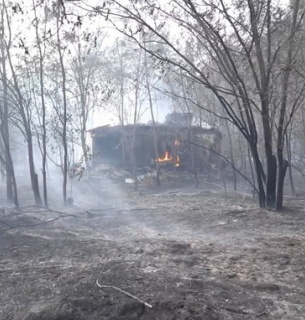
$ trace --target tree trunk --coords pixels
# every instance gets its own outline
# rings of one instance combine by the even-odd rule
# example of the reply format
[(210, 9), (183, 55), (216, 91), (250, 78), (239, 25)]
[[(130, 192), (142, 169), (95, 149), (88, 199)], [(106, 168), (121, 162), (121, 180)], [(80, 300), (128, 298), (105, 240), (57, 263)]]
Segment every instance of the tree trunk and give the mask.
[(296, 191), (295, 190), (293, 178), (292, 171), (292, 165), (291, 167), (292, 158), (291, 153), (292, 155), (291, 146), (291, 142), (290, 144), (291, 138), (291, 131), (290, 129), (289, 133), (290, 134), (286, 133), (286, 144), (287, 152), (288, 166), (291, 189), (293, 195), (296, 195)]
[(266, 205), (266, 196), (264, 188), (264, 174), (263, 169), (261, 164), (256, 146), (252, 144), (251, 146), (250, 144), (250, 148), (254, 162), (255, 169), (257, 182), (258, 188), (258, 192), (259, 204), (261, 208), (264, 208)]
[(67, 108), (66, 85), (66, 73), (63, 58), (59, 33), (60, 27), (59, 18), (60, 20), (60, 2), (58, 2), (57, 9), (58, 9), (57, 16), (57, 46), (59, 57), (60, 66), (62, 75), (62, 83), (63, 105), (63, 112), (62, 123), (63, 127), (62, 132), (62, 141), (64, 154), (63, 157), (63, 182), (62, 186), (63, 192), (63, 201), (66, 206), (67, 204), (67, 189), (68, 167), (68, 153), (67, 130)]
[[(29, 116), (25, 114), (26, 111), (22, 101), (22, 96), (20, 91), (18, 87), (17, 81), (15, 82), (16, 88), (17, 93), (18, 91), (19, 99), (19, 110), (24, 128), (25, 133), (24, 133), (27, 144), (28, 155), (30, 176), (31, 181), (31, 185), (34, 197), (35, 203), (37, 206), (41, 206), (42, 204), (39, 188), (38, 181), (38, 176), (35, 171), (34, 153), (32, 136), (31, 127)], [(13, 77), (15, 77), (15, 73), (12, 69)]]
[(272, 154), (270, 158), (267, 158), (267, 163), (266, 192), (266, 206), (269, 208), (274, 208), (275, 206), (276, 195), (277, 177), (277, 162), (276, 157)]
[(279, 168), (278, 168), (277, 187), (277, 192), (276, 196), (275, 209), (277, 210), (281, 210), (283, 205), (283, 196), (284, 182), (286, 173), (288, 166), (288, 161), (286, 160), (282, 160), (284, 161), (278, 164)]
[[(6, 63), (6, 59), (4, 39), (1, 36), (1, 45), (2, 67), (2, 74), (3, 96), (3, 112), (1, 112), (2, 128), (1, 132), (3, 141), (6, 176), (6, 195), (8, 201), (14, 201), (13, 183), (12, 183), (13, 165), (11, 162), (10, 152), (9, 129), (9, 120), (8, 113), (9, 115), (8, 104), (8, 85), (7, 80)], [(2, 18), (2, 22), (4, 18), (3, 16), (3, 12), (1, 12)]]
[(136, 77), (135, 86), (135, 102), (134, 117), (133, 122), (134, 128), (133, 132), (132, 149), (133, 165), (134, 185), (134, 189), (137, 190), (138, 188), (137, 168), (136, 147), (137, 120), (138, 116), (139, 93), (140, 87), (140, 76), (141, 66), (142, 54), (142, 50), (140, 50), (139, 53), (139, 58), (137, 70), (135, 77)]
[(83, 155), (83, 158), (85, 163), (85, 167), (88, 168), (89, 166), (89, 162), (88, 151), (86, 141), (87, 119), (88, 112), (87, 109), (87, 103), (85, 94), (84, 77), (82, 61), (81, 56), (81, 47), (79, 42), (78, 44), (78, 61), (80, 73), (79, 75), (79, 79), (78, 83), (80, 92), (81, 112), (81, 143)]
[(43, 107), (43, 130), (42, 145), (43, 149), (42, 162), (42, 166), (43, 186), (43, 192), (44, 204), (47, 208), (48, 206), (48, 202), (47, 183), (47, 172), (46, 168), (47, 164), (47, 152), (46, 133), (46, 120), (45, 107)]
[(285, 175), (288, 167), (288, 162), (284, 159), (283, 152), (285, 136), (286, 131), (285, 124), (286, 111), (287, 107), (288, 94), (289, 80), (292, 68), (293, 58), (292, 56), (294, 47), (294, 35), (297, 28), (297, 18), (299, 7), (300, 0), (294, 0), (293, 13), (290, 30), (289, 39), (289, 44), (286, 61), (286, 65), (283, 71), (282, 84), (282, 94), (280, 112), (279, 117), (277, 143), (277, 153), (278, 169), (277, 174), (278, 178), (277, 187), (276, 202), (275, 204), (276, 210), (281, 210), (283, 202), (283, 192)]
[(133, 169), (132, 167), (133, 172), (134, 182), (134, 190), (138, 190), (138, 185), (137, 170), (137, 166), (136, 149), (136, 135), (137, 133), (136, 122), (134, 122), (133, 134), (132, 147), (132, 163)]
[(227, 121), (225, 121), (225, 123), (228, 135), (229, 142), (229, 146), (230, 160), (232, 164), (234, 167), (232, 167), (233, 178), (233, 183), (234, 191), (237, 191), (237, 177), (236, 170), (233, 169), (235, 166), (235, 164), (233, 152), (233, 144), (230, 130)]
[[(35, 17), (35, 21), (36, 43), (38, 48), (39, 54), (39, 77), (40, 89), (41, 101), (42, 123), (41, 122), (42, 130), (42, 146), (41, 150), (42, 156), (42, 167), (43, 189), (43, 195), (44, 204), (47, 208), (48, 206), (47, 183), (47, 172), (46, 168), (47, 164), (47, 148), (46, 133), (47, 135), (46, 128), (46, 108), (45, 103), (44, 80), (44, 57), (41, 46), (41, 42), (39, 36), (39, 29), (38, 31), (39, 21), (37, 15), (35, 2), (33, 0), (32, 4), (34, 11)], [(37, 188), (38, 186), (38, 178), (37, 180)], [(45, 32), (44, 37), (47, 36)], [(39, 140), (39, 135), (38, 138)]]
[[(194, 149), (194, 145), (192, 144), (190, 144), (190, 150), (191, 166), (191, 170), (194, 175), (195, 181), (195, 187), (197, 188), (199, 185), (199, 181), (197, 169), (197, 161), (195, 165)], [(188, 135), (190, 138), (190, 129), (187, 130), (189, 131)]]
[[(250, 18), (253, 36), (253, 40), (258, 67), (260, 80), (256, 87), (260, 91), (261, 111), (261, 115), (263, 131), (266, 162), (266, 206), (274, 208), (276, 195), (276, 159), (273, 154), (272, 147), (273, 138), (270, 120), (270, 112), (269, 89), (270, 79), (268, 76), (268, 69), (270, 66), (270, 57), (271, 43), (267, 42), (267, 47), (268, 55), (266, 64), (264, 57), (262, 46), (262, 38), (259, 31), (259, 22), (257, 12), (255, 8), (255, 1), (251, 0), (247, 1), (250, 14)], [(268, 8), (267, 13), (267, 19), (270, 19), (270, 11)], [(270, 5), (270, 0), (267, 4)]]
[[(120, 88), (121, 104), (119, 113), (119, 117), (121, 125), (124, 126), (124, 89), (124, 77), (123, 62), (123, 58), (120, 52), (119, 51), (120, 69)], [(119, 46), (117, 42), (118, 52), (119, 50)]]
[(81, 143), (83, 155), (85, 166), (86, 170), (87, 169), (89, 168), (89, 164), (88, 149), (86, 141), (86, 123), (83, 123), (83, 126), (81, 130)]
[(27, 132), (28, 138), (28, 151), (29, 163), (29, 167), (31, 182), (32, 189), (35, 201), (35, 203), (37, 206), (41, 206), (42, 204), (41, 198), (39, 190), (38, 180), (38, 176), (35, 171), (35, 166), (34, 161), (33, 150), (32, 137), (30, 132)]
[(266, 186), (266, 206), (270, 208), (274, 208), (275, 204), (276, 194), (276, 189), (277, 167), (277, 162), (272, 150), (272, 131), (270, 126), (269, 111), (269, 107), (268, 103), (267, 92), (261, 96), (262, 102), (262, 113), (263, 133), (264, 135), (266, 163), (266, 178), (265, 182)]
[[(159, 159), (158, 144), (157, 140), (156, 127), (154, 113), (150, 86), (148, 74), (147, 55), (147, 51), (144, 51), (144, 57), (146, 85), (148, 94), (151, 117), (152, 122), (153, 126), (153, 137), (154, 143), (155, 159)], [(159, 163), (160, 162), (156, 161), (156, 178), (155, 176), (157, 186), (160, 186), (160, 178), (159, 176), (160, 172)], [(145, 48), (145, 43), (144, 46)]]
[[(24, 105), (24, 99), (22, 94), (20, 88), (10, 53), (10, 48), (8, 44), (6, 44), (7, 56), (10, 67), (11, 74), (13, 79), (14, 89), (16, 93), (18, 104), (17, 110), (20, 114), (24, 130), (23, 134), (28, 144), (28, 149), (29, 163), (31, 183), (32, 189), (34, 196), (36, 205), (41, 205), (41, 200), (39, 192), (37, 175), (35, 177), (35, 171), (33, 151), (32, 137), (31, 126), (31, 120), (29, 115), (29, 111)], [(7, 152), (8, 152), (6, 156), (9, 162), (8, 167), (10, 171), (10, 184), (12, 184), (14, 201), (18, 204), (18, 199), (16, 182), (11, 155), (9, 149), (9, 145), (6, 145)], [(8, 128), (3, 130), (6, 131), (7, 139), (8, 141)], [(6, 10), (7, 21), (9, 20), (9, 16)], [(8, 22), (9, 33), (11, 32), (10, 25)], [(4, 52), (3, 45), (5, 43), (2, 43), (2, 52)]]
[(253, 192), (253, 197), (254, 199), (256, 185), (256, 180), (254, 171), (252, 161), (251, 154), (249, 146), (248, 146), (247, 150), (248, 152), (249, 168), (250, 166), (251, 175), (254, 187)]
[(16, 91), (18, 99), (18, 111), (20, 115), (24, 129), (23, 133), (25, 138), (27, 142), (28, 155), (29, 159), (29, 169), (30, 173), (31, 185), (36, 205), (40, 206), (42, 204), (38, 184), (38, 179), (35, 170), (33, 150), (32, 134), (31, 129), (31, 118), (29, 114), (29, 110), (24, 105), (24, 101), (19, 85), (15, 71), (13, 67), (11, 56), (8, 51), (8, 57), (11, 69), (12, 76), (14, 81), (14, 88)]
[[(47, 208), (48, 206), (47, 184), (47, 175), (46, 168), (47, 156), (46, 127), (46, 108), (45, 104), (44, 87), (44, 81), (43, 74), (44, 76), (43, 56), (41, 48), (38, 37), (38, 29), (37, 31), (38, 26), (36, 25), (37, 40), (39, 51), (40, 60), (39, 58), (40, 66), (39, 64), (40, 86), (41, 103), (42, 117), (42, 167), (43, 189), (43, 194), (44, 204)], [(38, 182), (37, 184), (37, 189), (38, 187)]]
[(10, 176), (9, 176), (11, 180), (12, 190), (12, 196), (14, 204), (16, 208), (19, 208), (19, 201), (18, 196), (17, 183), (15, 178), (15, 174), (14, 170), (13, 163), (11, 156), (10, 150), (8, 148), (8, 156), (9, 160), (7, 164), (9, 167)]
[(9, 136), (8, 117), (6, 107), (4, 112), (3, 127), (3, 137), (5, 148), (5, 153), (6, 173), (6, 187), (7, 199), (8, 201), (12, 201), (14, 200), (14, 196), (12, 180), (12, 175), (14, 174), (13, 165), (11, 162), (10, 147)]

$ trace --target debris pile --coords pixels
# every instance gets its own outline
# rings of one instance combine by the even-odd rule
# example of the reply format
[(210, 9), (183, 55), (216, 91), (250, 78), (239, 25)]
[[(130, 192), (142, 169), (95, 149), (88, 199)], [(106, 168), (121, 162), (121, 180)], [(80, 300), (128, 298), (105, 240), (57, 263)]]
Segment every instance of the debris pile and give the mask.
[[(87, 179), (96, 178), (105, 179), (103, 178), (109, 179), (114, 182), (131, 184), (135, 183), (134, 174), (126, 170), (115, 167), (108, 164), (101, 164), (94, 167), (87, 171)], [(136, 173), (138, 182), (142, 182), (150, 180), (154, 180), (156, 176), (156, 170), (152, 168), (148, 167), (144, 167), (142, 168), (138, 168)]]

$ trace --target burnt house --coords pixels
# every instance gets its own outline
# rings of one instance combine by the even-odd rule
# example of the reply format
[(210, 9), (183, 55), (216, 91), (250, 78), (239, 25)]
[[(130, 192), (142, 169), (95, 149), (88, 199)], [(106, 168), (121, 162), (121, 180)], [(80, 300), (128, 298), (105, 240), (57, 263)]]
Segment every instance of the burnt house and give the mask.
[(154, 139), (154, 128), (150, 125), (103, 126), (90, 130), (92, 139), (93, 167), (102, 164), (108, 164), (114, 166), (131, 170), (135, 161), (138, 168), (143, 167), (152, 166), (157, 162), (162, 166), (170, 168), (178, 168), (184, 170), (190, 170), (196, 168), (216, 167), (219, 161), (219, 157), (213, 151), (220, 152), (221, 146), (221, 134), (217, 129), (213, 128), (208, 129), (193, 126), (185, 127), (172, 126), (167, 124), (163, 124), (155, 126), (156, 132), (157, 148), (158, 154), (156, 154)]

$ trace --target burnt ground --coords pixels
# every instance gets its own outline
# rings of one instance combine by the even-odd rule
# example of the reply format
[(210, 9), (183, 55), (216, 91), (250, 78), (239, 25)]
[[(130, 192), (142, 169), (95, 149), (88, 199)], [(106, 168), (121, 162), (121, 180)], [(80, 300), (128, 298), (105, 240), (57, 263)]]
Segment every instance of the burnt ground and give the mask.
[[(97, 180), (89, 183), (84, 180), (74, 186), (74, 206), (67, 209), (55, 204), (52, 211), (27, 205), (19, 211), (3, 207), (0, 214), (0, 319), (28, 320), (41, 319), (55, 320), (108, 319), (157, 319), (161, 320), (182, 319), (259, 319), (296, 320), (305, 318), (305, 210), (301, 202), (292, 202), (282, 213), (258, 209), (256, 203), (239, 195), (229, 195), (227, 199), (208, 185), (200, 189), (191, 188), (154, 193), (125, 191), (104, 180)], [(115, 289), (124, 290), (151, 305), (151, 309)], [(97, 278), (101, 285), (113, 287), (99, 288), (96, 283)]]

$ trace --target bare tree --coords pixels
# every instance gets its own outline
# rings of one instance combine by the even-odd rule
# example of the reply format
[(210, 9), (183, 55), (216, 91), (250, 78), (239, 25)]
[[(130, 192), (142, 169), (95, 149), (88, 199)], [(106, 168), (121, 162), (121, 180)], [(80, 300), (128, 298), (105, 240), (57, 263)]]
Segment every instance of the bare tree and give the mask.
[[(146, 49), (144, 52), (144, 58), (145, 78), (145, 84), (148, 96), (148, 99), (151, 117), (153, 129), (153, 139), (154, 143), (155, 159), (159, 159), (158, 142), (157, 140), (156, 125), (154, 112), (153, 103), (149, 73), (149, 69), (147, 55)], [(156, 185), (160, 187), (160, 170), (159, 161), (156, 161)], [(145, 43), (144, 41), (144, 45), (145, 47)]]
[[(86, 141), (88, 120), (89, 114), (96, 108), (101, 107), (104, 102), (109, 98), (110, 91), (105, 80), (102, 75), (103, 72), (102, 57), (105, 53), (101, 51), (101, 46), (105, 37), (106, 36), (98, 31), (94, 34), (82, 32), (79, 28), (69, 35), (69, 39), (74, 48), (70, 64), (69, 87), (67, 89), (71, 95), (75, 97), (75, 105), (76, 117), (74, 117), (74, 124), (80, 133), (80, 142), (82, 149), (82, 157), (87, 168), (89, 167), (90, 151)], [(68, 36), (66, 32), (66, 39)]]
[(4, 151), (4, 156), (2, 160), (2, 165), (4, 166), (6, 174), (6, 184), (7, 198), (9, 201), (13, 201), (18, 208), (19, 204), (16, 181), (13, 163), (11, 155), (10, 145), (9, 126), (9, 101), (7, 69), (7, 49), (9, 50), (11, 46), (11, 33), (7, 34), (8, 38), (6, 41), (6, 36), (5, 32), (6, 30), (5, 25), (10, 22), (6, 20), (7, 16), (7, 11), (6, 2), (3, 0), (0, 6), (1, 12), (0, 31), (1, 61), (1, 67), (2, 101), (0, 99), (0, 102), (2, 105), (0, 109), (1, 111), (1, 128), (2, 148)]
[[(20, 129), (24, 136), (27, 142), (27, 146), (29, 166), (30, 176), (32, 188), (36, 204), (41, 206), (41, 200), (38, 183), (38, 176), (35, 170), (33, 140), (31, 126), (31, 116), (30, 103), (26, 101), (23, 94), (18, 76), (14, 66), (9, 43), (5, 43), (5, 50), (12, 77), (12, 81), (9, 85), (10, 91), (14, 98), (14, 108), (16, 113), (15, 122), (14, 124)], [(11, 24), (10, 18), (7, 7), (3, 0), (3, 7), (5, 12), (6, 20), (6, 27), (9, 39), (11, 39), (12, 35)], [(23, 49), (27, 50), (28, 49), (22, 45)]]
[(283, 154), (285, 142), (285, 137), (287, 132), (287, 128), (289, 124), (292, 120), (293, 114), (298, 105), (298, 100), (296, 100), (290, 112), (290, 115), (287, 115), (287, 106), (289, 91), (289, 80), (291, 75), (293, 60), (294, 60), (293, 53), (295, 49), (295, 45), (294, 41), (296, 32), (299, 24), (298, 17), (299, 12), (300, 0), (295, 0), (292, 12), (292, 18), (289, 33), (285, 65), (283, 72), (281, 93), (282, 95), (280, 107), (280, 111), (278, 124), (277, 153), (277, 161), (278, 165), (277, 176), (277, 190), (275, 207), (279, 210), (282, 208), (283, 200), (283, 193), (284, 181), (286, 172), (288, 165), (288, 161), (284, 159), (284, 154)]
[[(39, 24), (43, 22), (39, 18), (37, 14), (37, 6), (33, 0), (32, 5), (34, 11), (35, 19), (34, 21), (35, 27), (36, 44), (38, 49), (39, 57), (39, 84), (40, 88), (41, 108), (41, 120), (40, 127), (42, 132), (41, 133), (42, 166), (43, 188), (43, 192), (44, 206), (48, 207), (47, 182), (47, 173), (46, 169), (47, 165), (47, 133), (46, 114), (45, 93), (44, 86), (45, 88), (44, 74), (45, 72), (44, 63), (46, 47), (46, 27), (41, 38), (39, 31)], [(48, 17), (46, 4), (45, 3), (44, 10), (45, 15), (44, 20), (44, 24), (46, 24)]]
[(67, 100), (66, 77), (66, 70), (64, 62), (63, 51), (60, 35), (59, 31), (62, 24), (63, 23), (62, 7), (60, 2), (58, 2), (56, 8), (56, 21), (57, 35), (56, 44), (60, 67), (61, 74), (62, 100), (63, 105), (62, 112), (60, 116), (60, 120), (62, 127), (62, 132), (61, 134), (63, 150), (63, 166), (62, 170), (63, 176), (63, 199), (65, 206), (67, 203), (67, 190), (68, 168), (68, 152), (67, 129), (67, 125), (68, 121), (67, 112), (68, 107), (67, 104)]

